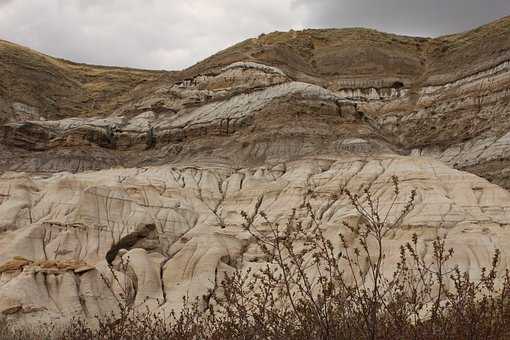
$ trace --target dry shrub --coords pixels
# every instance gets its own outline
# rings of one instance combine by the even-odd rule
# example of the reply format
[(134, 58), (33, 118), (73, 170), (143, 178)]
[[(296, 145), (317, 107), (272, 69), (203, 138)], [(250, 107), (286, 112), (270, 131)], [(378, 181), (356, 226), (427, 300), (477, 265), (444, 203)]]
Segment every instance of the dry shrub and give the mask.
[(5, 340), (28, 340), (32, 339), (43, 340), (53, 340), (55, 337), (55, 332), (54, 325), (43, 323), (37, 327), (23, 328), (25, 327), (14, 326), (2, 315), (0, 313), (0, 339)]
[[(419, 241), (416, 235), (400, 248), (400, 256), (392, 275), (386, 275), (383, 269), (387, 267), (384, 243), (389, 233), (400, 227), (405, 217), (412, 211), (416, 194), (413, 190), (404, 204), (397, 204), (401, 195), (398, 180), (393, 178), (393, 199), (382, 213), (380, 203), (367, 187), (359, 196), (343, 189), (340, 194), (345, 195), (361, 217), (356, 225), (344, 224), (345, 229), (355, 236), (356, 246), (348, 243), (343, 235), (339, 235), (340, 249), (325, 237), (322, 226), (309, 200), (303, 205), (307, 216), (298, 218), (295, 209), (284, 225), (270, 220), (257, 203), (252, 214), (243, 212), (243, 228), (250, 233), (267, 261), (260, 269), (236, 270), (225, 278), (218, 289), (210, 292), (207, 298), (191, 301), (185, 297), (183, 311), (165, 316), (135, 310), (128, 294), (121, 293), (118, 299), (120, 314), (98, 318), (99, 326), (93, 329), (84, 321), (76, 319), (63, 332), (62, 339), (508, 339), (510, 332), (510, 273), (497, 273), (501, 253), (496, 251), (490, 268), (481, 268), (481, 280), (473, 280), (452, 263), (453, 249), (446, 249), (446, 241), (438, 237), (432, 242), (432, 257), (426, 261), (419, 255)], [(9, 328), (0, 326), (0, 332)], [(263, 224), (264, 230), (255, 226)]]

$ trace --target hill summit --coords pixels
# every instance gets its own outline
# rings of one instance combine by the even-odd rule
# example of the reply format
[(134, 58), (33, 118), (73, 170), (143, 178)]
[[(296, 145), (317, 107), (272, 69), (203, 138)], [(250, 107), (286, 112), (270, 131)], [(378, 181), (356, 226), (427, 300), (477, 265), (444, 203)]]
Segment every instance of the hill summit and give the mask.
[[(64, 319), (75, 315), (89, 318), (116, 310), (114, 298), (102, 279), (117, 271), (131, 291), (137, 306), (169, 311), (180, 305), (183, 295), (198, 297), (217, 287), (219, 280), (235, 269), (258, 268), (267, 261), (242, 226), (241, 211), (263, 210), (271, 220), (283, 221), (295, 208), (299, 216), (308, 201), (326, 234), (351, 233), (341, 224), (360, 217), (346, 199), (334, 195), (343, 187), (355, 192), (368, 185), (381, 202), (381, 209), (387, 208), (393, 175), (401, 179), (403, 193), (417, 191), (416, 205), (398, 230), (388, 237), (387, 258), (398, 259), (400, 245), (416, 233), (423, 241), (423, 256), (427, 256), (434, 236), (441, 235), (456, 249), (455, 260), (462, 269), (479, 278), (481, 267), (490, 265), (493, 248), (507, 249), (510, 244), (510, 62), (510, 18), (506, 18), (468, 32), (431, 39), (388, 34), (366, 29), (327, 29), (269, 33), (239, 43), (187, 69), (175, 71), (151, 71), (80, 64), (55, 58), (0, 40), (0, 297), (0, 313), (19, 322)], [(129, 274), (120, 272), (119, 260), (129, 258)], [(510, 254), (502, 253), (504, 266)], [(343, 246), (336, 240), (334, 246), (340, 250)], [(263, 229), (264, 220), (255, 223)]]

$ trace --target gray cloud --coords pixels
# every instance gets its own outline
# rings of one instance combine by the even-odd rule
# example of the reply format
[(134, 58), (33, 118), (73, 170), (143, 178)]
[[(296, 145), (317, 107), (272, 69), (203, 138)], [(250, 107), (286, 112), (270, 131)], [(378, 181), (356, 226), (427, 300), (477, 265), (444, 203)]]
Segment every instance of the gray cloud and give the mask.
[(189, 1), (173, 0), (111, 0), (107, 1), (91, 0), (14, 0), (4, 6), (0, 12), (0, 38), (16, 42), (52, 55), (83, 62), (160, 69), (177, 69), (186, 67), (220, 50), (240, 41), (267, 31), (300, 28), (298, 19), (288, 15), (289, 11), (299, 12), (299, 9), (291, 10), (291, 0), (247, 0), (243, 1), (231, 0), (215, 0), (213, 5), (210, 0), (193, 0)]
[(485, 23), (510, 12), (508, 0), (390, 0), (380, 1), (356, 0), (214, 0), (108, 0), (0, 0), (0, 38), (19, 43), (51, 55), (88, 63), (159, 69), (178, 69), (186, 67), (218, 51), (244, 39), (277, 30), (283, 31), (308, 27), (332, 27), (367, 26), (394, 32), (431, 35), (462, 30)]
[(1, 7), (13, 1), (14, 0), (0, 0), (0, 7)]
[(293, 6), (302, 9), (306, 13), (305, 26), (310, 27), (369, 27), (388, 32), (422, 36), (435, 36), (460, 32), (480, 26), (489, 22), (510, 14), (510, 1), (505, 0), (361, 0), (295, 0)]

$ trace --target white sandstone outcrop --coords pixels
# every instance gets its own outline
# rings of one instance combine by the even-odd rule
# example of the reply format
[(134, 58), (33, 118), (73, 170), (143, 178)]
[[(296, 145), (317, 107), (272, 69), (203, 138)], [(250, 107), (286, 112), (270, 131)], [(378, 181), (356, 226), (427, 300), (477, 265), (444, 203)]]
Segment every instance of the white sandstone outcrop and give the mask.
[[(11, 196), (12, 179), (6, 176), (0, 180), (0, 190), (4, 198), (0, 208), (13, 213), (2, 216), (2, 223), (11, 225), (11, 230), (0, 235), (0, 259), (6, 263), (16, 256), (29, 262), (16, 262), (0, 275), (0, 308), (11, 317), (25, 315), (23, 319), (77, 315), (91, 316), (95, 312), (116, 311), (107, 289), (91, 289), (105, 284), (98, 273), (109, 274), (104, 256), (114, 244), (140, 230), (140, 225), (154, 224), (157, 232), (145, 235), (119, 254), (130, 267), (124, 279), (130, 281), (136, 305), (165, 310), (178, 309), (184, 295), (199, 297), (214, 289), (224, 273), (233, 270), (234, 266), (244, 268), (258, 263), (253, 241), (241, 227), (240, 210), (250, 211), (260, 199), (262, 208), (272, 220), (283, 220), (294, 207), (299, 210), (309, 190), (318, 194), (310, 202), (336, 247), (340, 247), (336, 234), (348, 232), (341, 222), (356, 215), (347, 200), (341, 197), (330, 203), (327, 199), (343, 185), (356, 192), (365, 183), (371, 183), (373, 191), (380, 200), (382, 210), (386, 209), (392, 193), (390, 175), (399, 176), (404, 194), (415, 188), (418, 192), (416, 206), (401, 228), (392, 232), (385, 244), (389, 264), (399, 256), (399, 246), (415, 233), (419, 235), (425, 257), (430, 249), (426, 246), (438, 235), (445, 236), (449, 245), (456, 249), (454, 262), (475, 277), (479, 275), (480, 266), (488, 266), (495, 247), (503, 250), (502, 266), (507, 266), (510, 257), (504, 250), (510, 239), (510, 193), (474, 175), (457, 171), (433, 159), (390, 156), (368, 158), (338, 158), (331, 157), (302, 159), (270, 168), (264, 167), (243, 169), (165, 166), (140, 169), (123, 169), (42, 177), (25, 176), (25, 182), (31, 183), (22, 205), (18, 196)], [(63, 261), (83, 261), (84, 265), (71, 269), (58, 264)], [(50, 261), (49, 269), (40, 270), (29, 261)], [(115, 260), (112, 268), (119, 270), (119, 261)], [(32, 217), (31, 223), (27, 222), (28, 211)], [(406, 203), (403, 196), (398, 205)]]
[[(389, 36), (370, 30), (325, 30), (270, 34), (238, 44), (182, 72), (146, 71), (77, 65), (39, 55), (2, 42), (8, 62), (0, 62), (0, 69), (5, 75), (0, 82), (0, 114), (0, 315), (24, 324), (42, 321), (64, 322), (75, 315), (87, 318), (118, 311), (119, 292), (138, 308), (166, 312), (180, 307), (183, 296), (205, 298), (231, 270), (263, 267), (266, 260), (249, 233), (242, 228), (241, 211), (251, 212), (258, 204), (271, 220), (283, 222), (295, 207), (298, 218), (305, 215), (304, 203), (309, 202), (325, 233), (339, 252), (343, 248), (336, 235), (344, 233), (350, 247), (356, 246), (356, 235), (341, 222), (360, 220), (347, 198), (334, 196), (343, 186), (354, 192), (369, 184), (384, 213), (393, 195), (391, 176), (399, 176), (402, 195), (393, 214), (406, 203), (405, 196), (415, 189), (417, 194), (414, 210), (385, 238), (386, 274), (391, 274), (400, 254), (400, 246), (418, 234), (420, 257), (430, 257), (433, 238), (441, 235), (455, 251), (453, 262), (475, 279), (480, 278), (480, 268), (489, 265), (495, 248), (502, 249), (501, 268), (509, 267), (510, 193), (503, 188), (510, 188), (510, 74), (504, 21), (496, 35), (493, 28), (437, 39)], [(472, 48), (486, 35), (490, 56)], [(254, 223), (263, 230), (266, 224), (259, 218)]]

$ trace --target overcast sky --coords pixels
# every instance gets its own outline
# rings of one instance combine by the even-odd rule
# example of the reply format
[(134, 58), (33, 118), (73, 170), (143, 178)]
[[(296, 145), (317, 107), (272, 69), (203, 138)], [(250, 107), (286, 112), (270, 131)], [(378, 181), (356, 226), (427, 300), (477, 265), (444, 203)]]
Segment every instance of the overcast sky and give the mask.
[(467, 30), (510, 14), (510, 0), (103, 0), (0, 0), (0, 38), (18, 43), (51, 55), (85, 63), (172, 70), (185, 68), (218, 51), (247, 38), (274, 31), (285, 31), (292, 29), (334, 27), (370, 27), (384, 31), (411, 35), (434, 36)]

